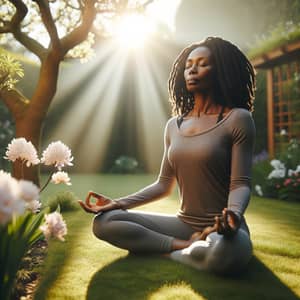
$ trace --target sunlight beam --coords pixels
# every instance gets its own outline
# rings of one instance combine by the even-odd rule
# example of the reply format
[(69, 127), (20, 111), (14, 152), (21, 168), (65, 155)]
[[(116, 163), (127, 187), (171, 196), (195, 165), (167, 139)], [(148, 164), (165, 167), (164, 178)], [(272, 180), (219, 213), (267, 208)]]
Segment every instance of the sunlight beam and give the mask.
[[(85, 63), (78, 62), (70, 65), (67, 62), (62, 68), (58, 83), (57, 93), (53, 102), (53, 107), (60, 104), (64, 101), (65, 96), (73, 90), (76, 86), (80, 85), (83, 80), (95, 69), (95, 66), (98, 66), (101, 62), (106, 61), (107, 58), (114, 50), (115, 45), (108, 41), (102, 45), (100, 50), (95, 49), (95, 57), (89, 61)], [(76, 72), (73, 71), (77, 68)]]
[[(99, 98), (106, 99), (102, 101), (108, 101), (105, 97), (101, 95), (105, 89), (110, 79), (115, 71), (113, 64), (118, 63), (120, 55), (121, 54), (114, 52), (108, 61), (107, 59), (106, 61), (97, 75), (74, 100), (74, 103), (65, 116), (61, 120), (57, 125), (47, 141), (61, 140), (65, 143), (71, 148), (75, 148), (78, 140), (82, 138), (80, 135), (81, 131), (79, 129), (83, 128), (86, 122), (92, 122), (87, 118), (93, 111), (98, 104), (100, 106), (99, 102)], [(77, 168), (80, 169), (80, 163)], [(95, 139), (91, 139), (92, 142)]]
[(82, 172), (88, 171), (93, 172), (99, 171), (99, 166), (101, 166), (106, 153), (108, 150), (109, 143), (112, 132), (113, 124), (115, 121), (118, 104), (121, 85), (126, 63), (126, 56), (124, 59), (124, 54), (121, 49), (120, 49), (112, 59), (107, 63), (110, 65), (113, 72), (110, 77), (112, 79), (112, 83), (107, 81), (105, 85), (109, 85), (110, 86), (104, 90), (103, 99), (98, 105), (99, 106), (92, 108), (96, 110), (93, 118), (89, 120), (90, 124), (85, 135), (81, 137), (80, 145), (78, 149), (77, 163)]
[(146, 166), (148, 171), (153, 172), (158, 172), (163, 151), (163, 137), (164, 127), (167, 120), (161, 103), (160, 98), (150, 72), (146, 59), (144, 55), (140, 55), (138, 58), (138, 72), (136, 72), (137, 92), (137, 98), (138, 100), (137, 105), (139, 113), (137, 115), (137, 122), (141, 131), (138, 133), (138, 144), (140, 153), (145, 157)]

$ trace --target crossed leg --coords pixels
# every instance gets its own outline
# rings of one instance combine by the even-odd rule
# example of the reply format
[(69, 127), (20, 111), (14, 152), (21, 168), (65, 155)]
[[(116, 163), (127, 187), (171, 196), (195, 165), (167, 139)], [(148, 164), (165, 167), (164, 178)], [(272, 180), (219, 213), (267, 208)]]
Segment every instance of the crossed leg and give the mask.
[[(126, 211), (117, 209), (96, 215), (93, 222), (93, 231), (96, 237), (118, 247), (134, 253), (170, 253), (170, 258), (198, 269), (211, 271), (219, 273), (231, 273), (241, 269), (246, 266), (252, 255), (252, 245), (247, 228), (241, 227), (234, 237), (229, 237), (213, 232), (209, 234), (205, 240), (199, 240), (192, 243), (190, 239), (196, 232), (192, 227), (181, 221), (176, 215), (143, 212), (134, 210)], [(183, 244), (176, 249), (176, 242), (187, 243), (185, 248)]]
[(96, 237), (120, 248), (128, 250), (132, 252), (147, 253), (168, 253), (180, 246), (176, 249), (181, 249), (190, 244), (182, 245), (176, 245), (176, 243), (187, 242), (195, 231), (192, 227), (184, 223), (175, 215), (155, 213), (150, 213), (133, 210), (128, 211), (116, 209), (95, 216), (93, 223), (93, 231)]
[(222, 274), (230, 274), (242, 271), (248, 263), (252, 256), (252, 244), (248, 232), (241, 227), (233, 237), (227, 237), (216, 232), (210, 233), (205, 240), (200, 240), (195, 242), (188, 247), (184, 249), (171, 252), (170, 258), (174, 260), (200, 270), (206, 270)]

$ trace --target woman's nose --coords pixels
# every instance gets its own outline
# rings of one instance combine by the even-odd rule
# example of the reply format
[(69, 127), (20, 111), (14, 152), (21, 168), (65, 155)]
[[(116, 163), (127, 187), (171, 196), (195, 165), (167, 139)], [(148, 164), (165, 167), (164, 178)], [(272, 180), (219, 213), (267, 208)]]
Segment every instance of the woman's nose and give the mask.
[(191, 74), (198, 72), (197, 71), (197, 64), (193, 64), (190, 69), (189, 72)]

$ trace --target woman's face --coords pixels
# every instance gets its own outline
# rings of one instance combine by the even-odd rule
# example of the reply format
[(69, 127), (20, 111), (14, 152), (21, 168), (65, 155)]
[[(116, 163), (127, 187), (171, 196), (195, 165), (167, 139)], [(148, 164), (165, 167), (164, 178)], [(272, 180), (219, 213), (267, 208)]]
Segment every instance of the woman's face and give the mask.
[(211, 52), (206, 46), (200, 46), (192, 51), (187, 58), (185, 65), (184, 76), (185, 81), (187, 90), (193, 93), (206, 91), (212, 88), (213, 84), (213, 68), (212, 63)]

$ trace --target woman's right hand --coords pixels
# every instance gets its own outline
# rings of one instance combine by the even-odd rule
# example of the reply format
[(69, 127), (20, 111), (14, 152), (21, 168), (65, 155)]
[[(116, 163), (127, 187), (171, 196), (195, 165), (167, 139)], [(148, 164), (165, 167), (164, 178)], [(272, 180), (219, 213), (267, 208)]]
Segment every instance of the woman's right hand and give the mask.
[(228, 237), (234, 236), (237, 232), (240, 226), (241, 222), (241, 217), (237, 214), (231, 210), (224, 208), (222, 212), (222, 217), (218, 217), (218, 216), (215, 217), (216, 223), (215, 222), (216, 230), (218, 233)]
[[(80, 205), (86, 212), (91, 213), (97, 214), (101, 212), (117, 209), (121, 209), (121, 205), (117, 201), (110, 199), (103, 195), (92, 192), (89, 192), (84, 202), (81, 200), (77, 200)], [(92, 197), (96, 198), (96, 202), (94, 203), (91, 202), (91, 197)]]

